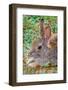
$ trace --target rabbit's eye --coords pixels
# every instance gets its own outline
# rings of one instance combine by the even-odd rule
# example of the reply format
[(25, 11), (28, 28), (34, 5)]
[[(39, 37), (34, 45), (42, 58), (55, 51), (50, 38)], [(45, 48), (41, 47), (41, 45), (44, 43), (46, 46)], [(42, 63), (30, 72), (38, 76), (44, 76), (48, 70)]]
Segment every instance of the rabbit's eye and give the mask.
[(39, 51), (42, 47), (43, 46), (38, 46)]

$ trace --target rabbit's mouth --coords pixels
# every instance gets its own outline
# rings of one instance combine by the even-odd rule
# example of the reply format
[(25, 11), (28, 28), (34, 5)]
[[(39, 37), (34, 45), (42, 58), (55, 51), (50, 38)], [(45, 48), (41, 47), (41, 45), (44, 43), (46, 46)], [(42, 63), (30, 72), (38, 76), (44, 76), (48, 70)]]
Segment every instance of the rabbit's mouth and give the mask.
[(31, 57), (30, 59), (29, 57), (28, 64), (36, 62), (35, 61), (33, 57)]
[(36, 67), (37, 63), (35, 61), (33, 57), (30, 57), (28, 61), (28, 66), (32, 67)]

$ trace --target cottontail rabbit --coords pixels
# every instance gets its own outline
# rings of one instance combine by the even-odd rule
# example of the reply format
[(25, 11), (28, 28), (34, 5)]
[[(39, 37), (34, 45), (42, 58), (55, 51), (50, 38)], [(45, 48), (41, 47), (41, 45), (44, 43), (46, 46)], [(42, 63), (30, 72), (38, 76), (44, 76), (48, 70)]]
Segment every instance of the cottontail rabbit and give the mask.
[(30, 49), (29, 56), (28, 65), (32, 67), (41, 66), (42, 66), (47, 63), (51, 63), (52, 64), (57, 65), (57, 35), (56, 34), (52, 36), (51, 33), (51, 29), (49, 24), (44, 25), (44, 21), (42, 19), (40, 23), (41, 33), (41, 38), (37, 39), (38, 40), (33, 41), (31, 51)]

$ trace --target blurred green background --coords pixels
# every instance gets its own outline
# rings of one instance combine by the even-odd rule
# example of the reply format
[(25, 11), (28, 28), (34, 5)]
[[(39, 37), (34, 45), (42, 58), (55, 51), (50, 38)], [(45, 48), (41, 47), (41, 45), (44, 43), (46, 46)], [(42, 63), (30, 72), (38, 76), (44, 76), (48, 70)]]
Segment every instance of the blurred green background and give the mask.
[[(40, 36), (40, 32), (39, 21), (42, 19), (44, 19), (45, 24), (46, 23), (50, 23), (52, 32), (55, 32), (53, 33), (57, 32), (57, 16), (44, 16), (30, 15), (23, 15), (23, 51), (24, 57), (24, 61), (27, 61), (29, 51), (30, 51), (32, 43), (32, 41), (42, 36)], [(32, 70), (36, 71), (33, 69), (29, 69), (29, 68), (24, 66), (23, 72), (26, 74), (27, 72), (29, 74), (31, 72), (27, 71), (27, 69)]]

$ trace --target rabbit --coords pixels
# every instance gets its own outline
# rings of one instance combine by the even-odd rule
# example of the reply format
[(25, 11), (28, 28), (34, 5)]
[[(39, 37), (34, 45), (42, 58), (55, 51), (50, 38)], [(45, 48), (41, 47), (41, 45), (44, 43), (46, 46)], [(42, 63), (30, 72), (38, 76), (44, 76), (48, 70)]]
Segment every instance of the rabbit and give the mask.
[(56, 65), (57, 65), (57, 35), (51, 36), (51, 29), (49, 25), (48, 24), (44, 25), (44, 21), (42, 19), (40, 23), (41, 25), (40, 24), (41, 32), (41, 38), (37, 38), (39, 39), (33, 41), (32, 44), (32, 46), (28, 56), (29, 57), (28, 64), (30, 67), (40, 67), (44, 65), (45, 64), (50, 63)]

